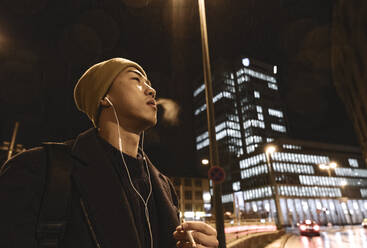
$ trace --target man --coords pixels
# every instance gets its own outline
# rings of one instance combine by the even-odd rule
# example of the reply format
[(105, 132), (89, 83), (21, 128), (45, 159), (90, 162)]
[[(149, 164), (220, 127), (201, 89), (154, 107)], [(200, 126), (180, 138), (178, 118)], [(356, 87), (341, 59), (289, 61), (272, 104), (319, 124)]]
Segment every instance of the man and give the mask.
[[(152, 87), (143, 69), (137, 63), (121, 58), (115, 58), (97, 64), (88, 69), (79, 80), (74, 90), (74, 98), (78, 109), (87, 114), (95, 127), (79, 135), (75, 140), (66, 142), (70, 150), (69, 155), (72, 159), (73, 169), (71, 173), (72, 187), (66, 227), (62, 235), (58, 238), (61, 247), (74, 248), (87, 247), (110, 248), (133, 247), (217, 247), (216, 230), (202, 222), (187, 222), (180, 225), (178, 215), (178, 202), (172, 183), (152, 165), (144, 152), (141, 138), (145, 130), (155, 125), (157, 121), (157, 108), (155, 100), (156, 92)], [(50, 165), (44, 148), (35, 148), (16, 156), (2, 165), (0, 180), (0, 248), (21, 247), (37, 247), (40, 238), (36, 231), (47, 180), (47, 169)], [(195, 242), (189, 242), (187, 232), (191, 232)]]

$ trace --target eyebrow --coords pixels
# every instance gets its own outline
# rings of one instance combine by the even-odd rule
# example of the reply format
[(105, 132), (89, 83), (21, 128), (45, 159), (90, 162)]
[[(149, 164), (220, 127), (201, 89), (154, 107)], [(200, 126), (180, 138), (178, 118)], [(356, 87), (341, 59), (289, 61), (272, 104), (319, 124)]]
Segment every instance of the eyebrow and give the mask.
[(139, 76), (139, 77), (144, 79), (149, 86), (151, 86), (151, 84), (150, 80), (143, 75), (140, 71), (136, 70), (129, 70), (126, 72), (130, 72), (134, 73)]

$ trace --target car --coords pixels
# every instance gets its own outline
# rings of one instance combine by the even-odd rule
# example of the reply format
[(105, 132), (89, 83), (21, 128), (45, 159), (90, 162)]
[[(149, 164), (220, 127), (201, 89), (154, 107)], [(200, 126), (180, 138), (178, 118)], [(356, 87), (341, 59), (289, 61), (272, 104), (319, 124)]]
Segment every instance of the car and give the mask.
[(363, 228), (367, 228), (367, 218), (364, 218), (361, 224)]
[(300, 232), (300, 235), (313, 236), (320, 236), (320, 226), (314, 221), (310, 220), (306, 220), (302, 222), (301, 222), (298, 227)]

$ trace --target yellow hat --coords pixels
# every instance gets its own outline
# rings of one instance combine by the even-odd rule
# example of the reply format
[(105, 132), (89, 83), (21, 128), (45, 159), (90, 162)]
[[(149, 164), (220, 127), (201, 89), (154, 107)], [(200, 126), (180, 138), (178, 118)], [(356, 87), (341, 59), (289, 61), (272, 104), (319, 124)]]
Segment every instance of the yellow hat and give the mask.
[(93, 125), (97, 128), (99, 111), (100, 101), (107, 93), (114, 80), (120, 72), (129, 67), (136, 67), (145, 77), (146, 74), (141, 66), (134, 62), (127, 59), (121, 58), (113, 58), (94, 65), (87, 70), (81, 77), (78, 81), (74, 89), (74, 98), (76, 105), (78, 109), (86, 114), (93, 123)]

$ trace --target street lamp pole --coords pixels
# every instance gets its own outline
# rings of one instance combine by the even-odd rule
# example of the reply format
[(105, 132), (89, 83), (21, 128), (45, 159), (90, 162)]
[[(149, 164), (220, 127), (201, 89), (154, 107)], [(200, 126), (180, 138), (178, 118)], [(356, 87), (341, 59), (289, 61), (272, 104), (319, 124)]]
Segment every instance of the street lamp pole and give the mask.
[[(219, 160), (218, 149), (216, 140), (214, 107), (212, 99), (213, 99), (212, 85), (209, 53), (207, 31), (206, 21), (205, 6), (205, 0), (198, 0), (199, 11), (201, 32), (202, 51), (203, 65), (204, 77), (207, 112), (208, 129), (209, 139), (209, 153), (210, 158), (209, 160), (211, 166), (219, 166)], [(214, 208), (216, 219), (216, 224), (217, 236), (219, 243), (219, 247), (224, 248), (226, 247), (224, 229), (224, 222), (223, 209), (221, 195), (221, 184), (214, 183), (213, 186)]]
[(275, 181), (272, 163), (270, 155), (274, 152), (275, 152), (275, 147), (271, 146), (268, 146), (265, 152), (268, 166), (269, 170), (269, 176), (271, 185), (272, 193), (274, 197), (276, 208), (277, 214), (277, 218), (276, 225), (278, 230), (281, 229), (282, 229), (283, 223), (283, 216), (281, 210), (279, 197), (278, 188)]

